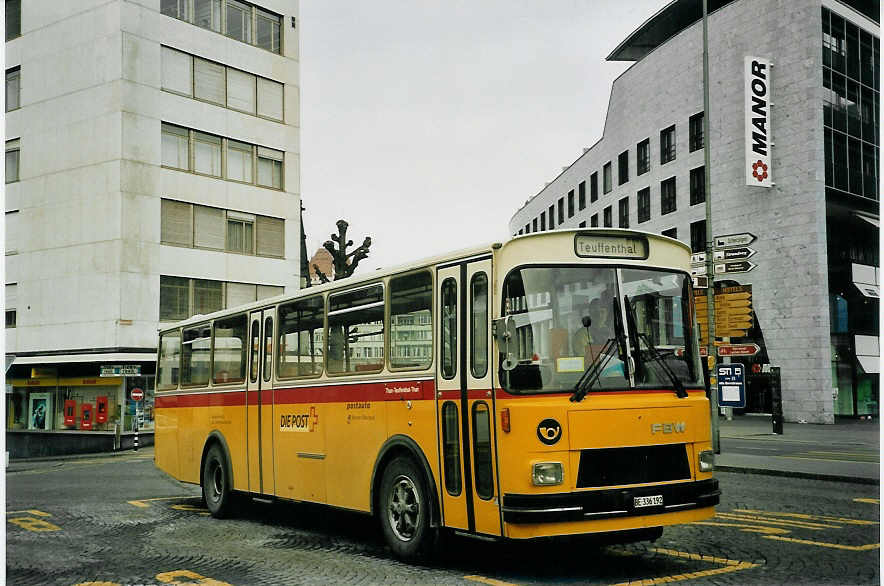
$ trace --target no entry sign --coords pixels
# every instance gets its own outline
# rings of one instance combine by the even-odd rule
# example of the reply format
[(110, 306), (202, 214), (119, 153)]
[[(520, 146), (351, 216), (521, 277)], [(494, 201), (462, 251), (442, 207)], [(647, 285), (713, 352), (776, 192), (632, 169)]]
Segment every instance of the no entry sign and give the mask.
[(144, 397), (144, 391), (140, 388), (135, 388), (131, 390), (130, 395), (131, 399), (135, 401), (141, 401)]

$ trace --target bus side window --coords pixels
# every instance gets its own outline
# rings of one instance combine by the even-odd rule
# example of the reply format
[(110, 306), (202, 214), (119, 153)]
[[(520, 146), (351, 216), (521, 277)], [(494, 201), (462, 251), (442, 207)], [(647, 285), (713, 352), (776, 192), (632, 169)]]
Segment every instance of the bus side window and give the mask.
[(454, 496), (459, 495), (461, 491), (459, 422), (458, 417), (458, 409), (455, 403), (447, 400), (442, 407), (443, 458), (444, 464), (444, 481), (447, 492)]
[(323, 358), (322, 354), (324, 321), (324, 299), (320, 296), (299, 300), (280, 306), (278, 311), (279, 321), (277, 356), (277, 377), (282, 378), (319, 376), (323, 369)]
[(329, 296), (328, 316), (327, 367), (329, 373), (336, 374), (380, 371), (384, 365), (384, 292), (382, 284), (376, 284)]
[(473, 275), (470, 286), (471, 296), (471, 330), (470, 334), (471, 344), (471, 357), (470, 364), (472, 376), (478, 379), (487, 375), (488, 361), (488, 293), (487, 278), (484, 272)]
[(157, 384), (157, 389), (169, 389), (178, 387), (181, 352), (181, 336), (180, 329), (162, 334), (160, 341), (160, 348), (158, 365)]
[(273, 349), (272, 345), (273, 341), (273, 318), (269, 316), (265, 318), (264, 333), (264, 350), (263, 373), (263, 382), (269, 382), (271, 378)]
[(479, 497), (486, 500), (491, 498), (494, 494), (493, 483), (491, 436), (490, 431), (491, 424), (489, 408), (485, 402), (479, 402), (473, 405), (473, 447), (475, 467), (475, 489)]
[(390, 368), (411, 368), (426, 369), (432, 364), (432, 334), (433, 330), (431, 310), (432, 302), (432, 278), (429, 272), (423, 271), (402, 277), (392, 278), (390, 282)]
[(207, 324), (183, 330), (182, 359), (181, 385), (207, 385), (209, 381), (209, 372), (211, 353), (211, 327)]
[(457, 369), (457, 284), (454, 278), (446, 278), (441, 287), (441, 310), (440, 325), (441, 329), (440, 342), (441, 370), (443, 378), (450, 379), (455, 377)]
[(213, 332), (214, 337), (213, 352), (213, 380), (214, 384), (241, 383), (245, 381), (247, 342), (247, 331), (248, 317), (244, 314), (228, 318), (215, 320)]
[(257, 382), (258, 376), (259, 357), (260, 345), (260, 320), (254, 319), (251, 323), (251, 349), (250, 372), (249, 379), (251, 383)]

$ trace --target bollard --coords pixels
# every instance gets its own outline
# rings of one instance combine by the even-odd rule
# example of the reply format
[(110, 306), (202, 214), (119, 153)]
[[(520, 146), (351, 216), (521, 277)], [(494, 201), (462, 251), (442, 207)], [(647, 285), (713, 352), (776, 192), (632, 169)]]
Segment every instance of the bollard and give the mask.
[(137, 420), (135, 424), (135, 428), (133, 447), (134, 451), (138, 451), (138, 427)]
[(114, 423), (114, 450), (122, 450), (121, 437), (121, 425), (118, 423)]
[(770, 366), (770, 385), (772, 408), (772, 425), (774, 434), (783, 435), (783, 418), (780, 367)]

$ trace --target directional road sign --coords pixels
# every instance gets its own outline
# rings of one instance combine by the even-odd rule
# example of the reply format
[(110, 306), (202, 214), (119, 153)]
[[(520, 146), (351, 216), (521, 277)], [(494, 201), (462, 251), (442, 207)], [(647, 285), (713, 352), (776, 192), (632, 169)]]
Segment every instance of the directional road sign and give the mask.
[(736, 246), (745, 246), (750, 244), (755, 241), (756, 237), (750, 233), (741, 233), (737, 234), (733, 234), (721, 236), (716, 236), (714, 239), (715, 248), (722, 248)]
[(712, 251), (714, 260), (739, 260), (748, 259), (756, 253), (756, 250), (749, 247), (737, 247), (733, 248), (730, 248)]
[(749, 261), (735, 261), (731, 262), (718, 263), (714, 265), (714, 270), (715, 274), (726, 274), (748, 272), (754, 269), (757, 265)]
[(758, 345), (753, 343), (754, 344), (725, 344), (717, 347), (717, 354), (722, 357), (739, 356), (753, 356), (759, 352), (760, 348)]

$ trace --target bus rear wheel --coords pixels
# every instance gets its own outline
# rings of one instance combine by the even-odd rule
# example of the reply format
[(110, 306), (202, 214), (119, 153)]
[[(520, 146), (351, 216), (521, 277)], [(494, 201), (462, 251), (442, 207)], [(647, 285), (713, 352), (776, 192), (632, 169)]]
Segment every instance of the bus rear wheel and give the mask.
[(233, 497), (228, 464), (225, 456), (219, 445), (215, 444), (208, 449), (203, 466), (202, 483), (202, 495), (207, 508), (213, 517), (218, 518), (229, 517), (232, 511)]
[(430, 526), (430, 510), (426, 483), (422, 473), (410, 458), (396, 457), (385, 469), (381, 484), (378, 510), (384, 537), (396, 556), (405, 559), (412, 559), (425, 556), (430, 549), (433, 531)]

